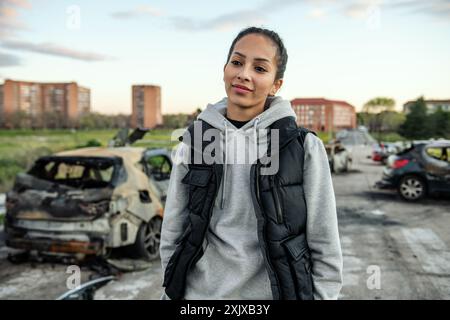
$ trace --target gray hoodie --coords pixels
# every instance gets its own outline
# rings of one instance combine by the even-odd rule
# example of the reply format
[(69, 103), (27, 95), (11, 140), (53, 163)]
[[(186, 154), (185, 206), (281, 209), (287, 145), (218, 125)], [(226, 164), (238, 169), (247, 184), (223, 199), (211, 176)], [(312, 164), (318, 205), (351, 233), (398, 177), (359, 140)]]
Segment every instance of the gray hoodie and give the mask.
[[(253, 159), (256, 154), (260, 157), (267, 149), (267, 139), (258, 133), (269, 126), (274, 122), (285, 117), (297, 117), (288, 100), (275, 97), (267, 99), (265, 111), (238, 129), (225, 118), (227, 98), (209, 106), (197, 117), (221, 131), (221, 138), (226, 150), (224, 157), (224, 171), (222, 181), (213, 211), (209, 227), (203, 244), (204, 254), (188, 273), (185, 294), (187, 300), (200, 299), (213, 299), (262, 300), (273, 299), (269, 278), (266, 270), (257, 235), (257, 223), (250, 191), (250, 174), (251, 160), (240, 161), (245, 151), (248, 159)], [(307, 210), (307, 237), (313, 264), (314, 299), (337, 299), (342, 286), (342, 256), (338, 230), (334, 192), (326, 152), (321, 140), (312, 134), (307, 134), (305, 141), (304, 188)], [(181, 142), (177, 148), (168, 189), (162, 229), (160, 249), (163, 273), (176, 246), (175, 242), (184, 231), (187, 215), (187, 186), (180, 182), (188, 170), (187, 161), (189, 146)], [(164, 293), (161, 299), (169, 299)]]

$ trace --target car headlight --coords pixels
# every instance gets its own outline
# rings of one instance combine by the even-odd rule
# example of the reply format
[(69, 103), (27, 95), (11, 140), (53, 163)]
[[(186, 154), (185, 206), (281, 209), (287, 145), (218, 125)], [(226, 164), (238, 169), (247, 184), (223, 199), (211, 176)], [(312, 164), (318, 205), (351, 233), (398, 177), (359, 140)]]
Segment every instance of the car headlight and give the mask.
[(107, 212), (109, 208), (109, 201), (107, 200), (106, 200), (94, 203), (82, 203), (84, 202), (79, 203), (79, 207), (83, 212), (94, 216), (103, 214)]
[(128, 207), (128, 202), (127, 198), (122, 197), (118, 197), (110, 202), (109, 206), (109, 210), (111, 213), (115, 213), (122, 212)]

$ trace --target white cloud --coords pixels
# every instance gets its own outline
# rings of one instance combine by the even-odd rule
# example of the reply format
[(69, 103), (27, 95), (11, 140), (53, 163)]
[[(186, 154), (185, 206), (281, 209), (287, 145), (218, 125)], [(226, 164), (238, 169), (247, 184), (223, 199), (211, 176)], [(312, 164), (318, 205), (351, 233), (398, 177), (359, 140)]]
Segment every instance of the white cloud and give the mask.
[(308, 16), (315, 19), (321, 19), (325, 18), (326, 14), (325, 10), (324, 10), (320, 8), (314, 8), (308, 12)]
[(267, 20), (267, 16), (259, 12), (256, 14), (255, 10), (244, 10), (240, 11), (222, 15), (209, 20), (200, 21), (185, 17), (172, 17), (171, 20), (174, 26), (178, 29), (188, 31), (201, 31), (214, 29), (220, 31), (226, 31), (239, 26), (245, 26), (262, 24)]
[(5, 67), (16, 66), (21, 65), (19, 57), (6, 53), (4, 53), (0, 52), (0, 67)]
[(19, 11), (22, 9), (27, 9), (31, 8), (31, 4), (26, 0), (0, 0), (0, 38), (6, 38), (14, 35), (17, 30), (23, 30), (27, 29), (26, 24), (21, 21), (19, 15)]
[(162, 12), (158, 9), (147, 5), (141, 5), (132, 10), (126, 11), (120, 11), (112, 13), (111, 16), (118, 19), (127, 19), (136, 18), (142, 16), (150, 16), (157, 17), (162, 16)]
[(344, 7), (344, 14), (352, 18), (360, 19), (361, 18), (367, 18), (368, 10), (369, 12), (372, 8), (381, 6), (383, 2), (382, 0), (360, 0), (356, 1), (352, 1), (348, 5)]
[(97, 53), (79, 51), (69, 48), (61, 46), (51, 43), (33, 43), (25, 41), (9, 40), (3, 40), (0, 45), (5, 48), (23, 51), (33, 52), (50, 55), (57, 56), (90, 62), (94, 61), (98, 61), (109, 60), (113, 58)]

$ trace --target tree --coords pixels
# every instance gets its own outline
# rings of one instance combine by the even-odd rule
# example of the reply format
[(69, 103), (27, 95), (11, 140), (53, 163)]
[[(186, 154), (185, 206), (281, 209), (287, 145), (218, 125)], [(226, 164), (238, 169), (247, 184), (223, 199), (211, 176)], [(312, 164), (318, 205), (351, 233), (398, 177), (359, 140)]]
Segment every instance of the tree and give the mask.
[(395, 106), (395, 100), (390, 98), (382, 97), (377, 97), (373, 99), (372, 99), (366, 103), (363, 107), (363, 112), (371, 113), (375, 113), (378, 114), (384, 111), (393, 111)]
[(450, 112), (444, 112), (441, 106), (436, 111), (428, 116), (427, 125), (430, 136), (434, 138), (443, 138), (450, 137)]
[(426, 104), (423, 97), (421, 97), (411, 106), (410, 111), (406, 116), (406, 120), (400, 128), (400, 134), (407, 138), (412, 139), (425, 139), (432, 136), (432, 132), (429, 131), (429, 129)]
[(366, 125), (371, 132), (378, 132), (380, 140), (383, 124), (385, 121), (385, 117), (389, 117), (391, 114), (388, 112), (394, 112), (395, 100), (390, 98), (384, 97), (377, 97), (370, 100), (363, 106), (363, 110), (367, 124)]
[(122, 114), (114, 115), (107, 115), (95, 112), (91, 112), (83, 115), (79, 118), (78, 123), (79, 128), (86, 129), (101, 129), (122, 128), (129, 127), (130, 121), (130, 116)]
[(12, 128), (19, 129), (23, 129), (30, 128), (32, 122), (31, 119), (30, 115), (24, 111), (20, 110), (19, 110), (8, 114), (8, 117), (7, 122), (10, 126)]
[(176, 114), (171, 114), (163, 115), (163, 118), (164, 128), (176, 129), (185, 127), (188, 120), (189, 115), (187, 114), (180, 113)]
[(406, 116), (402, 113), (401, 113), (394, 111), (384, 111), (380, 113), (380, 117), (382, 121), (380, 129), (381, 132), (397, 132), (400, 127), (404, 122), (406, 118)]

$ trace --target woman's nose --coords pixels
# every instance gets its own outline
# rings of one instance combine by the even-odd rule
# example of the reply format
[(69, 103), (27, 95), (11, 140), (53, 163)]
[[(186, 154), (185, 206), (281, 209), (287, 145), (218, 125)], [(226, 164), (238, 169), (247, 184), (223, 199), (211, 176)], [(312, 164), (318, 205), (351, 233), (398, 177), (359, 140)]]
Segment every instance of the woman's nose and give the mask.
[(240, 80), (250, 81), (250, 78), (249, 73), (247, 69), (247, 68), (243, 67), (245, 68), (241, 68), (241, 71), (238, 73), (237, 78)]

